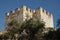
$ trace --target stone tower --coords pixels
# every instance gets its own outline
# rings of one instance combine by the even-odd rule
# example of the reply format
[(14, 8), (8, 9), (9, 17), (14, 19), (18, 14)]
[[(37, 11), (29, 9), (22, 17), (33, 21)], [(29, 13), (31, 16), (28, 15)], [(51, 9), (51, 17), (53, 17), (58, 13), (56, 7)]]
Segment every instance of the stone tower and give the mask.
[(24, 20), (25, 22), (25, 19), (35, 18), (39, 18), (37, 19), (41, 20), (45, 22), (45, 28), (51, 27), (51, 28), (55, 27), (53, 25), (53, 15), (48, 12), (41, 7), (40, 7), (35, 10), (33, 10), (25, 6), (21, 6), (23, 7), (17, 8), (14, 10), (10, 11), (10, 12), (5, 14), (5, 27), (8, 28), (7, 24), (12, 20), (14, 19), (21, 23), (20, 26)]

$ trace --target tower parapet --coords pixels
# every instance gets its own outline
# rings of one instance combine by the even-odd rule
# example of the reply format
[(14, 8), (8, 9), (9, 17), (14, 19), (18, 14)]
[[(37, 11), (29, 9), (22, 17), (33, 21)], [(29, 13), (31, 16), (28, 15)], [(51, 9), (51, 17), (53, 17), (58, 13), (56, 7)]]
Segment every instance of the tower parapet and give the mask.
[(11, 10), (13, 11), (10, 11), (10, 13), (15, 13), (15, 10)]
[(51, 14), (50, 13), (46, 11), (46, 15), (49, 17), (51, 17)]
[(28, 11), (30, 11), (30, 8), (28, 8)]
[(10, 14), (11, 13), (6, 13), (6, 16), (9, 16)]
[(20, 8), (22, 8), (22, 10), (26, 10), (27, 7), (24, 5)]
[[(42, 21), (46, 22), (46, 27), (50, 26), (53, 27), (53, 15), (51, 14), (47, 11), (41, 7), (40, 7), (35, 10), (33, 10), (29, 8), (24, 5), (20, 8), (16, 8), (16, 9), (11, 11), (8, 13), (6, 13), (6, 16), (9, 16), (8, 19), (9, 17), (9, 20), (14, 18), (15, 19), (16, 19), (20, 22), (22, 23), (22, 21), (29, 17), (29, 19), (32, 18), (36, 18), (40, 20), (44, 20)], [(14, 15), (14, 14), (18, 14), (19, 15)], [(29, 15), (28, 16), (28, 17), (25, 16)], [(12, 16), (12, 14), (13, 14), (13, 15)], [(7, 20), (7, 19), (6, 18), (6, 20)]]
[(20, 8), (16, 8), (15, 11), (16, 13), (16, 11), (20, 11)]

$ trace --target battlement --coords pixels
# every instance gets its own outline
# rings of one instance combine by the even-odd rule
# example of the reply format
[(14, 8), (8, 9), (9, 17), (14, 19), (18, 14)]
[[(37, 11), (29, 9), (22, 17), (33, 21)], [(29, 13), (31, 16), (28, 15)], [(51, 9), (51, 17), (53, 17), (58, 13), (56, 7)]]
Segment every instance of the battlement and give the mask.
[(20, 8), (16, 8), (15, 11), (20, 11)]
[(9, 11), (11, 12), (6, 14), (8, 15), (12, 14), (16, 14), (14, 13), (20, 11), (23, 9), (23, 11), (27, 11), (31, 13), (32, 12), (33, 13), (37, 12), (35, 11), (38, 10), (43, 13), (50, 17), (53, 15), (51, 14), (47, 11), (41, 7), (39, 7), (35, 10), (33, 10), (29, 8), (24, 5), (22, 6), (20, 7), (22, 8), (16, 8), (15, 10)]
[[(53, 27), (53, 15), (41, 7), (38, 7), (36, 10), (31, 9), (25, 6), (25, 5), (21, 6), (20, 8), (16, 8), (15, 10), (13, 10), (8, 13), (5, 14), (6, 16), (7, 17), (6, 20), (8, 24), (8, 19), (10, 20), (15, 19), (22, 23), (27, 17), (26, 16), (28, 15), (29, 18), (29, 20), (30, 18), (36, 18), (38, 19), (44, 21), (46, 26), (45, 27), (49, 27), (50, 26), (50, 27)], [(14, 15), (15, 13), (16, 15)], [(7, 19), (7, 18), (9, 18)], [(17, 15), (18, 14), (18, 15)], [(7, 25), (7, 24), (6, 24)]]
[(11, 14), (9, 13), (4, 14), (7, 16), (8, 16)]
[(52, 17), (52, 14), (47, 11), (41, 7), (37, 8), (37, 10), (38, 10), (44, 14), (45, 14), (49, 17)]
[(24, 5), (21, 7), (24, 11), (26, 11), (34, 13), (36, 11), (29, 8)]
[(13, 11), (10, 11), (10, 13), (15, 13), (15, 10), (11, 10)]

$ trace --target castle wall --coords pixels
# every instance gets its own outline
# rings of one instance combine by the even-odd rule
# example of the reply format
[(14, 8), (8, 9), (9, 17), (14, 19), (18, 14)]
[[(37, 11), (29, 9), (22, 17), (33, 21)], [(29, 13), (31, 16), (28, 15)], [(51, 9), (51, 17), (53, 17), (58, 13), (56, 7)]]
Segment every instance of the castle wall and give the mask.
[(32, 18), (33, 13), (31, 9), (26, 7), (25, 5), (23, 8), (23, 20), (24, 22), (27, 18), (28, 19)]
[(7, 24), (11, 22), (9, 21), (16, 20), (20, 23), (21, 26), (23, 19), (23, 15), (22, 8), (20, 11), (20, 8), (15, 9), (17, 10), (13, 10), (8, 13), (6, 13), (5, 20), (5, 25), (6, 29), (10, 27), (7, 26), (9, 25)]
[(39, 11), (41, 15), (41, 20), (45, 22), (45, 28), (51, 27), (52, 29), (53, 27), (53, 17), (51, 15), (53, 14), (51, 14), (42, 8), (40, 6), (40, 11)]
[(13, 19), (18, 20), (16, 21), (20, 22), (20, 25), (23, 24), (21, 23), (27, 19), (28, 21), (30, 18), (34, 18), (35, 19), (36, 18), (37, 19), (45, 22), (45, 28), (51, 27), (51, 28), (55, 27), (53, 25), (53, 15), (48, 12), (42, 8), (41, 7), (35, 10), (33, 10), (29, 8), (25, 7), (27, 6), (23, 6), (20, 8), (15, 9), (17, 10), (13, 10), (6, 14), (5, 21), (5, 26), (8, 27), (7, 24)]

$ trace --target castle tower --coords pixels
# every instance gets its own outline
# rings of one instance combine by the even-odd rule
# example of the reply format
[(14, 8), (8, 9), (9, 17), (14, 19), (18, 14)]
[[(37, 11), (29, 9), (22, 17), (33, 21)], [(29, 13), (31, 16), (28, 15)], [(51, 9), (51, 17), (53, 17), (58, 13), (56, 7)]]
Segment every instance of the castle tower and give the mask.
[(48, 27), (52, 28), (54, 27), (53, 24), (53, 18), (52, 14), (51, 14), (47, 11), (41, 7), (39, 7), (36, 12), (38, 13), (39, 20), (46, 22), (45, 23), (45, 28), (50, 28)]
[(23, 6), (19, 8), (15, 8), (17, 9), (11, 11), (8, 13), (6, 13), (5, 18), (5, 24), (6, 28), (9, 26), (7, 26), (10, 21), (14, 19), (18, 21), (18, 23), (19, 21), (21, 26), (22, 22), (26, 20), (26, 19), (29, 20), (31, 18), (37, 18), (37, 19), (45, 22), (45, 28), (51, 27), (51, 28), (55, 27), (53, 25), (53, 15), (51, 14), (41, 7), (37, 8), (39, 9), (33, 10), (23, 5)]

